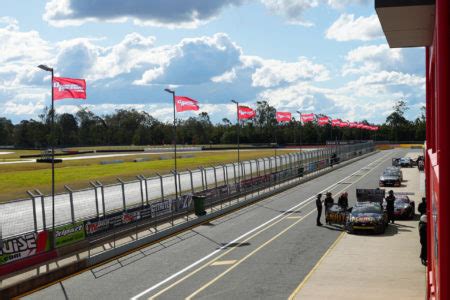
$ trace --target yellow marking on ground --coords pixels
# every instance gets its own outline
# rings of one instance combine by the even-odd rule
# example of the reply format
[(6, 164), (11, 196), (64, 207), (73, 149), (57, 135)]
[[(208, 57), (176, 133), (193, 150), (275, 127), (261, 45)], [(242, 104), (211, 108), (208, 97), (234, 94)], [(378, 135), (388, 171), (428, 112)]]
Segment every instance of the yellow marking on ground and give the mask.
[(231, 265), (237, 262), (237, 260), (225, 260), (223, 261), (217, 261), (211, 264), (211, 266), (218, 266), (227, 265)]
[(312, 275), (317, 269), (322, 262), (331, 252), (343, 237), (345, 232), (342, 232), (335, 241), (330, 247), (319, 260), (316, 264), (297, 287), (289, 297), (288, 300), (294, 300), (296, 296), (300, 291)]
[(220, 279), (239, 265), (246, 260), (274, 241), (276, 239), (285, 233), (294, 226), (313, 213), (316, 212), (316, 208), (304, 216), (300, 218), (300, 219), (289, 226), (258, 247), (254, 250), (241, 259), (241, 260), (216, 277), (198, 289), (193, 293), (184, 299), (188, 300), (192, 299), (194, 297), (211, 285)]

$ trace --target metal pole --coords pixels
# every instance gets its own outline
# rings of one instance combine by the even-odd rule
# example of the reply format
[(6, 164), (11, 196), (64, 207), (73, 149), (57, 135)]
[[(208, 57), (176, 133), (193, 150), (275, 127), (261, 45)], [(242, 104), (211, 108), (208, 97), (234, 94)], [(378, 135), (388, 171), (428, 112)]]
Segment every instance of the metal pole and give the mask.
[(73, 190), (71, 189), (66, 185), (65, 184), (65, 188), (69, 193), (69, 198), (70, 202), (71, 214), (72, 223), (75, 223), (74, 205), (73, 202)]
[[(174, 156), (174, 171), (177, 175), (177, 135), (176, 116), (176, 106), (175, 97), (175, 93), (174, 91), (172, 92), (173, 98), (173, 106), (174, 132)], [(178, 194), (177, 179), (176, 175), (175, 175), (174, 180), (175, 178), (175, 193), (176, 199), (178, 198)]]
[(191, 190), (192, 194), (194, 194), (194, 190), (193, 179), (192, 171), (189, 169), (188, 168), (189, 175), (190, 173), (190, 178)]
[[(237, 111), (236, 110), (237, 116), (237, 143), (238, 161), (238, 166), (240, 162), (240, 127), (239, 110), (239, 102), (235, 101), (236, 100), (231, 100), (234, 104), (235, 102)], [(238, 170), (238, 174), (239, 180), (240, 182), (240, 170)]]
[(102, 205), (103, 217), (107, 216), (106, 215), (105, 200), (104, 192), (104, 188), (103, 184), (98, 181), (95, 182), (100, 186), (102, 198)]
[(99, 217), (99, 211), (98, 196), (97, 185), (93, 182), (91, 181), (90, 183), (93, 188), (94, 188), (95, 196), (96, 211), (96, 215), (98, 219)]
[(27, 191), (28, 195), (31, 197), (33, 210), (33, 217), (34, 231), (37, 232), (37, 222), (36, 209), (35, 198), (34, 194), (30, 191)]
[(52, 111), (51, 118), (51, 140), (52, 160), (52, 164), (51, 162), (52, 170), (52, 231), (55, 232), (55, 176), (54, 157), (55, 152), (54, 145), (54, 117), (55, 113), (54, 108), (54, 93), (53, 89), (54, 75), (54, 71), (55, 70), (51, 69), (51, 113)]

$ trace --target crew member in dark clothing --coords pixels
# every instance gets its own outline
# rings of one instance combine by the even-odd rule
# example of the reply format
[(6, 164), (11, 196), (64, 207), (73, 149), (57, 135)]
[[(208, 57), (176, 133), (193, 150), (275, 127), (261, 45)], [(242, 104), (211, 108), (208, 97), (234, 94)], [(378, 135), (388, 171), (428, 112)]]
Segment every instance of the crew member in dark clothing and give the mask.
[(320, 222), (322, 211), (322, 201), (321, 199), (322, 195), (320, 192), (317, 196), (316, 202), (317, 212), (317, 221), (316, 225), (318, 226), (322, 226), (322, 223)]
[(422, 215), (419, 222), (419, 233), (420, 237), (421, 249), (420, 258), (423, 265), (426, 266), (427, 264), (427, 217), (426, 215)]
[(348, 206), (348, 194), (349, 193), (345, 192), (341, 194), (338, 200), (338, 205), (344, 209), (345, 210), (347, 210)]
[(418, 206), (418, 210), (421, 216), (422, 215), (426, 214), (426, 198), (424, 197), (422, 197), (422, 201)]
[(391, 190), (390, 189), (388, 197), (386, 197), (386, 208), (388, 216), (388, 222), (390, 222), (395, 223), (394, 216), (394, 207), (395, 199), (394, 192)]
[(327, 210), (334, 204), (334, 199), (332, 198), (332, 194), (331, 192), (327, 192), (326, 195), (326, 197), (324, 201), (326, 211)]

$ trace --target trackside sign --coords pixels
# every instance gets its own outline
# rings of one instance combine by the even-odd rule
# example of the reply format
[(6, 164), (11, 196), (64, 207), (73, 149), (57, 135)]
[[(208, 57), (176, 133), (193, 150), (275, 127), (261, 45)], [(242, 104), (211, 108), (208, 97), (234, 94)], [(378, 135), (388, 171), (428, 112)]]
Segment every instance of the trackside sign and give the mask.
[(54, 236), (55, 240), (55, 244), (56, 248), (68, 245), (85, 239), (84, 223), (82, 222), (78, 222), (74, 224), (70, 224), (62, 226), (55, 228)]

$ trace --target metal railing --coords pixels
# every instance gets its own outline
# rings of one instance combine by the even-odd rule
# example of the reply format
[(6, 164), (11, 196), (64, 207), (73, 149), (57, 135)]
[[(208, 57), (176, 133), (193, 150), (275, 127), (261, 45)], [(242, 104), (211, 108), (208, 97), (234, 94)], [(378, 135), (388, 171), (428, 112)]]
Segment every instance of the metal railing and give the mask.
[[(215, 166), (204, 167), (199, 169), (150, 177), (139, 175), (136, 180), (125, 182), (118, 178), (118, 184), (103, 185), (100, 181), (92, 181), (90, 189), (74, 190), (66, 186), (66, 192), (55, 195), (55, 227), (67, 224), (75, 224), (81, 221), (100, 220), (116, 215), (130, 214), (131, 222), (133, 213), (145, 207), (149, 208), (149, 216), (158, 214), (155, 207), (166, 201), (170, 201), (172, 224), (174, 217), (180, 213), (185, 214), (193, 208), (189, 201), (185, 200), (187, 196), (197, 193), (210, 193), (207, 202), (209, 208), (219, 198), (221, 202), (226, 197), (236, 197), (246, 192), (248, 185), (252, 189), (269, 186), (286, 179), (298, 176), (299, 169), (303, 167), (303, 173), (307, 174), (323, 168), (329, 166), (331, 154), (336, 152), (339, 159), (343, 161), (374, 149), (372, 143), (363, 143), (281, 155), (274, 157), (264, 158)], [(23, 200), (0, 204), (0, 229), (5, 239), (31, 232), (36, 232), (52, 229), (52, 208), (51, 197), (36, 190), (29, 191), (30, 199)], [(139, 218), (144, 218), (141, 211)], [(220, 189), (227, 190), (221, 194)], [(179, 194), (174, 195), (177, 189)]]

